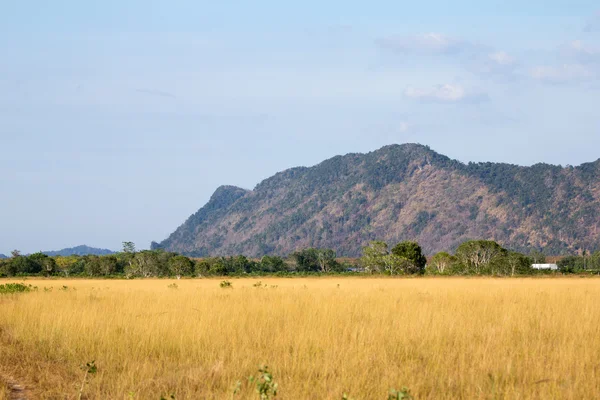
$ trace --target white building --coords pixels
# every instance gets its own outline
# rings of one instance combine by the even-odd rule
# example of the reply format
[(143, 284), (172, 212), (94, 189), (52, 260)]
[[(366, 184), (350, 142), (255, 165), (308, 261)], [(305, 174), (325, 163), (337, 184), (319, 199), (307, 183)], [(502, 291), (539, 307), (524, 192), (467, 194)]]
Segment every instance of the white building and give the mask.
[(533, 264), (532, 267), (533, 269), (537, 269), (539, 270), (543, 269), (548, 270), (558, 270), (558, 268), (557, 264)]

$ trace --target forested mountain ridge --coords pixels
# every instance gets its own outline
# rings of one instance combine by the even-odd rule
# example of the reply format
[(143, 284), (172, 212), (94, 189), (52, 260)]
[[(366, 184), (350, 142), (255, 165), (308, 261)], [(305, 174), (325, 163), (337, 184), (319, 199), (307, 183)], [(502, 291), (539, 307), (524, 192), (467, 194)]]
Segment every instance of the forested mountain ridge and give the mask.
[(600, 160), (576, 167), (539, 164), (528, 167), (499, 163), (462, 163), (432, 151), (429, 147), (416, 144), (387, 146), (369, 153), (333, 157), (315, 166), (294, 168), (276, 174), (260, 183), (251, 191), (229, 186), (219, 187), (208, 203), (192, 216), (163, 242), (154, 246), (195, 256), (242, 254), (253, 256), (268, 254), (286, 255), (297, 249), (311, 247), (336, 249), (338, 255), (357, 256), (368, 241), (378, 239), (392, 243), (404, 240), (417, 240), (428, 254), (444, 250), (452, 250), (465, 240), (479, 238), (494, 240), (513, 250), (543, 249), (548, 254), (599, 249), (600, 199)]
[(51, 256), (67, 256), (76, 255), (80, 256), (91, 255), (107, 255), (114, 254), (112, 250), (91, 247), (86, 245), (82, 245), (55, 251), (45, 251), (41, 253)]

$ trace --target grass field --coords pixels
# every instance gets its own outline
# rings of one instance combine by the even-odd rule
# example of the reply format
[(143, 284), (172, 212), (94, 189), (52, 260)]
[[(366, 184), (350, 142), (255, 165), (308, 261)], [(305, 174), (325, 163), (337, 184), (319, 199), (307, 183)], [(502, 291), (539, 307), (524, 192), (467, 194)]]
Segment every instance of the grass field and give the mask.
[[(85, 384), (83, 399), (156, 399), (173, 394), (177, 399), (231, 399), (236, 381), (242, 381), (241, 392), (232, 398), (259, 398), (246, 378), (257, 373), (258, 366), (268, 364), (279, 387), (278, 399), (341, 399), (344, 392), (354, 399), (386, 399), (390, 388), (408, 387), (415, 399), (520, 399), (537, 398), (588, 399), (600, 396), (600, 280), (576, 278), (471, 279), (453, 278), (391, 279), (386, 278), (264, 278), (260, 288), (254, 286), (258, 279), (232, 279), (232, 289), (220, 289), (218, 280), (177, 280), (178, 288), (169, 288), (172, 280), (26, 280), (40, 289), (36, 292), (0, 296), (0, 369), (29, 387), (35, 398), (77, 399), (84, 374), (79, 365), (95, 359), (98, 370)], [(0, 398), (9, 394), (0, 388)]]

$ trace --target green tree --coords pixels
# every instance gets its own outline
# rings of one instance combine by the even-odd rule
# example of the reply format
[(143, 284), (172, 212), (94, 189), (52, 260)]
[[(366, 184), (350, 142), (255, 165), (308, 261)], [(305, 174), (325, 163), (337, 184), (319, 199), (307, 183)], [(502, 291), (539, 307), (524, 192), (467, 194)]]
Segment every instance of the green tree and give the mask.
[(12, 262), (12, 258), (7, 260), (0, 260), (0, 276), (13, 276), (17, 274), (17, 267), (16, 263)]
[(408, 274), (415, 273), (417, 269), (413, 262), (404, 257), (391, 253), (382, 257), (381, 259), (383, 266), (384, 271), (390, 275), (404, 274)]
[(29, 266), (30, 267), (29, 271), (23, 271), (23, 273), (30, 274), (38, 274), (42, 272), (47, 274), (51, 274), (56, 266), (56, 263), (49, 257), (45, 254), (41, 252), (37, 252), (26, 257), (30, 261)]
[(590, 269), (599, 270), (600, 270), (600, 251), (596, 251), (596, 252), (592, 254), (589, 261), (590, 263)]
[(159, 259), (157, 252), (153, 251), (142, 251), (136, 253), (130, 265), (126, 269), (126, 274), (129, 276), (135, 276), (142, 277), (146, 278), (154, 276), (158, 276), (161, 267)]
[(318, 250), (314, 248), (309, 248), (294, 252), (291, 256), (295, 261), (296, 266), (296, 270), (300, 272), (315, 272), (319, 271)]
[(134, 242), (123, 242), (122, 244), (123, 246), (122, 253), (120, 256), (120, 260), (126, 265), (125, 269), (128, 271), (134, 271), (135, 269), (133, 266), (136, 250)]
[(53, 274), (57, 272), (57, 265), (54, 259), (50, 257), (46, 256), (47, 257), (40, 258), (38, 261), (41, 267), (43, 273), (47, 276), (53, 275)]
[(19, 255), (11, 258), (10, 263), (10, 268), (15, 271), (15, 274), (36, 274), (41, 271), (41, 267), (36, 263), (29, 259), (29, 257)]
[(426, 257), (423, 255), (421, 246), (417, 242), (411, 241), (405, 241), (398, 244), (392, 248), (391, 253), (397, 256), (402, 257), (410, 261), (414, 265), (416, 273), (420, 273), (424, 272), (427, 261)]
[(135, 244), (133, 242), (127, 241), (126, 242), (122, 242), (123, 249), (121, 250), (125, 253), (132, 253), (132, 254), (136, 252)]
[(194, 269), (194, 265), (192, 261), (188, 258), (182, 255), (178, 255), (169, 259), (168, 263), (171, 274), (175, 275), (178, 280), (181, 276), (185, 276), (192, 275)]
[(271, 272), (271, 273), (275, 272), (286, 271), (287, 267), (285, 261), (281, 257), (275, 256), (270, 256), (266, 255), (262, 257), (259, 266), (260, 270), (266, 272)]
[(507, 251), (494, 241), (480, 240), (463, 242), (457, 249), (455, 255), (464, 268), (465, 272), (478, 275), (492, 272), (493, 263), (499, 258), (505, 256)]
[(532, 249), (529, 254), (529, 256), (532, 260), (533, 265), (534, 264), (542, 264), (546, 263), (546, 259), (545, 255), (536, 249)]
[(86, 275), (91, 276), (102, 276), (102, 270), (100, 258), (101, 257), (94, 255), (83, 256), (84, 267), (84, 271)]
[(505, 256), (501, 262), (505, 264), (508, 267), (502, 270), (503, 274), (513, 276), (521, 274), (527, 274), (532, 272), (531, 266), (532, 264), (532, 259), (520, 253), (511, 251)]
[(583, 269), (583, 258), (579, 256), (566, 256), (557, 262), (560, 271), (564, 273), (572, 273)]
[(334, 271), (338, 269), (338, 264), (336, 260), (336, 254), (334, 250), (330, 249), (317, 249), (317, 262), (320, 268), (320, 271), (324, 273), (329, 273)]
[(363, 248), (363, 254), (360, 259), (360, 263), (364, 269), (368, 273), (375, 273), (380, 272), (385, 269), (386, 263), (385, 257), (389, 255), (388, 246), (386, 242), (380, 241), (371, 241), (368, 246)]
[(225, 263), (223, 259), (222, 258), (218, 258), (216, 259), (212, 259), (208, 262), (210, 262), (210, 267), (209, 271), (208, 271), (210, 275), (221, 276), (225, 276), (229, 274), (229, 272)]
[(428, 273), (437, 274), (446, 274), (450, 272), (452, 267), (457, 261), (456, 257), (446, 252), (439, 252), (433, 256), (431, 260), (428, 264), (426, 268)]
[(100, 273), (105, 276), (113, 275), (117, 272), (118, 268), (118, 259), (114, 256), (108, 255), (110, 256), (105, 256), (99, 257), (99, 263)]
[(57, 266), (57, 271), (63, 274), (68, 277), (72, 273), (72, 269), (75, 264), (79, 261), (79, 256), (58, 256), (54, 258)]
[(243, 255), (240, 255), (232, 257), (228, 260), (228, 270), (234, 273), (238, 274), (247, 273), (251, 271), (252, 264), (248, 258)]
[(68, 274), (71, 275), (80, 275), (84, 274), (86, 261), (85, 257), (82, 257), (76, 256), (77, 261), (70, 266), (69, 269)]
[(209, 275), (210, 271), (211, 265), (209, 261), (205, 259), (201, 259), (203, 260), (198, 260), (195, 262), (195, 266), (194, 270), (198, 276)]

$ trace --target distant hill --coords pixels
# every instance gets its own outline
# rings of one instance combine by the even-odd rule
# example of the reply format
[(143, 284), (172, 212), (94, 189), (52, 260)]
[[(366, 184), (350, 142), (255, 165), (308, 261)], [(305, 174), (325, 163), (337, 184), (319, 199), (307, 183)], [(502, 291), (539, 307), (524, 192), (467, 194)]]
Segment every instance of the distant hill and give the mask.
[(77, 255), (81, 256), (86, 255), (107, 255), (116, 253), (110, 250), (106, 249), (95, 248), (84, 245), (80, 245), (75, 247), (62, 249), (57, 251), (44, 251), (43, 253), (49, 256), (64, 256)]
[(387, 146), (366, 154), (350, 154), (331, 158), (315, 166), (294, 168), (276, 174), (260, 183), (252, 191), (225, 185), (217, 189), (207, 204), (198, 211), (157, 247), (196, 256), (244, 254), (251, 256), (270, 254), (284, 255), (301, 248), (324, 247), (335, 249), (340, 256), (357, 256), (368, 241), (378, 239), (393, 243), (403, 240), (418, 240), (429, 255), (442, 250), (454, 250), (462, 241), (478, 238), (494, 240), (511, 249), (525, 251), (533, 248), (542, 249), (545, 253), (558, 255), (583, 249), (591, 251), (600, 249), (600, 160), (575, 167), (538, 164), (529, 167), (500, 163), (462, 163), (435, 152), (428, 147), (416, 144)]
[(2, 254), (0, 254), (0, 259), (7, 259), (8, 257), (6, 255)]

